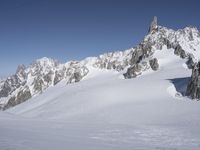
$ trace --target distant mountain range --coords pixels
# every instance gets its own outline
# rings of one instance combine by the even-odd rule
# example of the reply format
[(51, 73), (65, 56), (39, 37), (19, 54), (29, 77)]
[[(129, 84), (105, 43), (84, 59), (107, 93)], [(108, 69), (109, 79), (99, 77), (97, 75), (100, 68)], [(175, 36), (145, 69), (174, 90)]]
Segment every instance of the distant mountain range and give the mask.
[(189, 84), (188, 91), (187, 89), (186, 95), (190, 96), (195, 99), (196, 98), (200, 99), (199, 88), (200, 83), (198, 78), (199, 76), (200, 68), (197, 64), (200, 58), (200, 33), (197, 28), (193, 27), (187, 27), (183, 29), (176, 30), (176, 31), (165, 27), (159, 26), (157, 22), (157, 17), (154, 18), (149, 28), (148, 34), (146, 35), (141, 43), (135, 47), (122, 51), (111, 52), (103, 54), (97, 57), (89, 57), (81, 61), (70, 61), (63, 64), (58, 63), (57, 61), (46, 57), (37, 60), (30, 64), (29, 66), (19, 65), (17, 69), (15, 74), (6, 78), (7, 79), (0, 80), (0, 109), (4, 110), (24, 102), (31, 98), (43, 93), (47, 89), (56, 85), (61, 81), (65, 81), (67, 85), (75, 82), (79, 82), (86, 77), (89, 73), (91, 69), (96, 68), (103, 70), (113, 70), (122, 73), (125, 79), (134, 78), (144, 73), (149, 70), (156, 71), (160, 69), (160, 63), (158, 53), (162, 53), (163, 48), (167, 48), (169, 51), (173, 51), (174, 55), (178, 56), (185, 61), (186, 66), (191, 69), (193, 68), (193, 77)]

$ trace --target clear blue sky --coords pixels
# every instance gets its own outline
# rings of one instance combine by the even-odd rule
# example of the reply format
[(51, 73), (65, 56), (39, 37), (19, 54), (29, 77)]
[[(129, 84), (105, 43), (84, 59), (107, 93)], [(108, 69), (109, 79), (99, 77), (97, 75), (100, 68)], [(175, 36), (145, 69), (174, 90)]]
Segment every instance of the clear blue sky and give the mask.
[(142, 40), (143, 36), (147, 33), (148, 28), (153, 16), (157, 14), (158, 18), (159, 24), (175, 29), (184, 27), (190, 25), (200, 27), (200, 0), (140, 0), (0, 0), (0, 76), (3, 76), (14, 73), (18, 64), (29, 64), (34, 60), (45, 56), (57, 59), (61, 62), (65, 62), (74, 59), (79, 60), (89, 56), (95, 56), (108, 51), (121, 50), (132, 47)]

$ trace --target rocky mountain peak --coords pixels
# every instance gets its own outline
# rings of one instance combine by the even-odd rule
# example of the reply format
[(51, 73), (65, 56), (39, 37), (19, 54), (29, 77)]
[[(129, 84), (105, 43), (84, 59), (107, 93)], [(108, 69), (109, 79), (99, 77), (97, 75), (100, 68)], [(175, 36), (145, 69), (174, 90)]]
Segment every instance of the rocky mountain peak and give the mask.
[(18, 77), (19, 78), (22, 80), (24, 80), (25, 79), (27, 75), (25, 71), (26, 70), (26, 66), (22, 64), (23, 65), (20, 65), (17, 67), (16, 74)]
[(150, 26), (149, 31), (150, 33), (156, 30), (157, 30), (158, 25), (157, 16), (155, 16), (154, 15), (153, 20)]
[(16, 72), (16, 74), (18, 74), (22, 72), (26, 69), (26, 66), (23, 64), (19, 65), (18, 66)]
[(32, 66), (38, 65), (41, 66), (50, 66), (54, 67), (58, 65), (58, 61), (51, 58), (44, 57), (40, 59), (38, 59), (32, 63)]

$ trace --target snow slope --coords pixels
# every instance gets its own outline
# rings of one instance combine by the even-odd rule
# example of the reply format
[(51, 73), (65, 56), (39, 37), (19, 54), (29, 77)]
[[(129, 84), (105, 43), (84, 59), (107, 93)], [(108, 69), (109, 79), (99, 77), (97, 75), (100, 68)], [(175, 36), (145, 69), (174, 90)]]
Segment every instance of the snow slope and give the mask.
[(47, 89), (44, 93), (33, 98), (4, 112), (0, 112), (0, 149), (5, 150), (61, 150), (65, 149), (76, 150), (157, 150), (200, 150), (200, 132), (199, 128), (200, 124), (200, 103), (181, 96), (181, 93), (188, 81), (188, 78), (191, 74), (191, 70), (187, 69), (184, 60), (173, 54), (172, 50), (164, 48), (162, 51), (156, 51), (154, 54), (158, 60), (160, 66), (158, 71), (147, 70), (142, 75), (135, 78), (126, 80), (122, 78), (122, 73), (111, 70), (102, 70), (90, 66), (90, 73), (80, 82), (71, 84), (66, 86), (66, 81), (62, 81), (58, 84)]

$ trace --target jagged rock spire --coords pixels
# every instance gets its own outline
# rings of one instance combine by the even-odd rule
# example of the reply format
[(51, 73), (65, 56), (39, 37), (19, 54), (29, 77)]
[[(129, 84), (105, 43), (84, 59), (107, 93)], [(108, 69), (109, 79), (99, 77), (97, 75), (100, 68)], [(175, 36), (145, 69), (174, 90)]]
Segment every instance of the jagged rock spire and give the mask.
[(26, 66), (22, 64), (20, 66), (19, 64), (16, 71), (16, 75), (17, 74), (25, 70), (26, 68)]
[(157, 16), (154, 16), (154, 17), (149, 29), (149, 32), (151, 32), (157, 29), (158, 24), (157, 23)]

